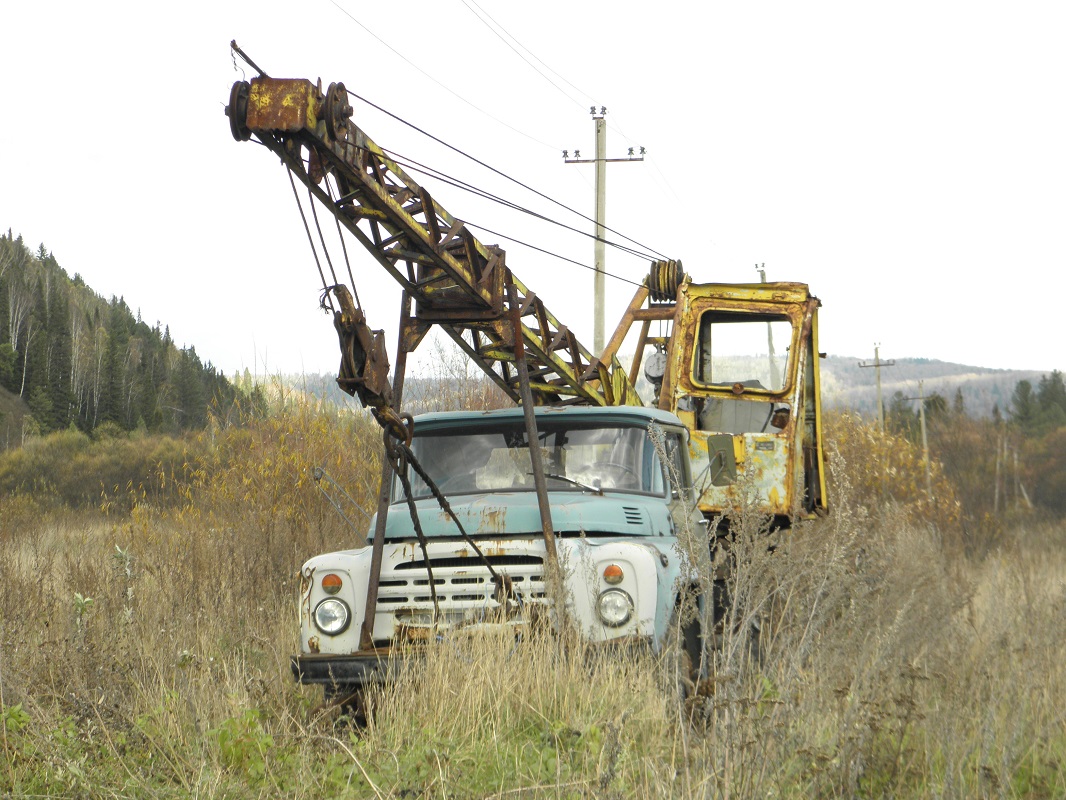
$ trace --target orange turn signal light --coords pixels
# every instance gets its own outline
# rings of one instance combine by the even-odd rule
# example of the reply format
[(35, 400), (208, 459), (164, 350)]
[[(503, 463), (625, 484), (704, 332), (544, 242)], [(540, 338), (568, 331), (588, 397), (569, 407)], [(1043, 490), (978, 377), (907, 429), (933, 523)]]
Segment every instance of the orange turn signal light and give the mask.
[(324, 591), (329, 594), (337, 594), (340, 590), (343, 584), (341, 577), (336, 574), (330, 573), (323, 576), (321, 580), (321, 586)]
[(611, 585), (616, 585), (622, 582), (624, 576), (622, 568), (615, 564), (611, 564), (604, 569), (603, 576), (605, 582)]

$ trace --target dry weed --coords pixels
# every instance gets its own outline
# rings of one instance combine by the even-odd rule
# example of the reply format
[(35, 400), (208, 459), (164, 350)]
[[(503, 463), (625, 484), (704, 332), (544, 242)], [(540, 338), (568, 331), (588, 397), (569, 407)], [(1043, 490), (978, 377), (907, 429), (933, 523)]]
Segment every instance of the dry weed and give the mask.
[[(373, 697), (374, 717), (366, 731), (320, 712), (320, 694), (294, 685), (287, 660), (295, 647), (295, 571), (306, 556), (359, 541), (313, 486), (309, 467), (323, 466), (367, 509), (374, 496), (379, 433), (362, 421), (295, 407), (246, 427), (216, 426), (189, 467), (156, 477), (175, 484), (179, 505), (146, 504), (137, 497), (112, 507), (110, 515), (65, 509), (22, 492), (0, 501), (0, 792), (16, 795), (136, 796), (565, 797), (1059, 797), (1064, 795), (1066, 665), (1066, 529), (1061, 525), (1017, 526), (987, 558), (970, 558), (945, 545), (943, 531), (908, 502), (874, 502), (864, 484), (873, 467), (854, 453), (832, 461), (835, 507), (832, 517), (768, 536), (756, 515), (738, 513), (729, 558), (718, 560), (735, 603), (712, 653), (712, 671), (701, 695), (682, 706), (660, 664), (646, 652), (605, 654), (543, 633), (450, 638), (432, 646), (401, 679)], [(710, 560), (691, 535), (692, 558)]]

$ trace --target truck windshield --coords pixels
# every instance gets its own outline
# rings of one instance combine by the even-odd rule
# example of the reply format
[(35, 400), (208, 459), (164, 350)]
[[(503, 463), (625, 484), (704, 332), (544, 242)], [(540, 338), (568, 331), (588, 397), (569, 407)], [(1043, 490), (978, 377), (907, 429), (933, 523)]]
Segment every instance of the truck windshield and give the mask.
[[(539, 443), (549, 491), (585, 492), (595, 490), (661, 495), (665, 493), (663, 468), (646, 430), (635, 427), (607, 427), (600, 425), (559, 424), (553, 421), (539, 423)], [(513, 423), (475, 426), (416, 434), (411, 447), (415, 456), (443, 493), (448, 495), (492, 492), (535, 491), (530, 453), (524, 425), (519, 419)], [(414, 498), (431, 497), (430, 490), (414, 471), (409, 470)], [(394, 479), (393, 502), (403, 501), (402, 485)]]

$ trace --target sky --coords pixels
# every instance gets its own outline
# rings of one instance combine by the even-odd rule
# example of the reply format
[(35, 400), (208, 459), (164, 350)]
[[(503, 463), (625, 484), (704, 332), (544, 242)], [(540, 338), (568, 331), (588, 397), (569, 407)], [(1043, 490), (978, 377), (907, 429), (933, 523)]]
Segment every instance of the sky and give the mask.
[[(168, 324), (173, 338), (228, 374), (247, 369), (256, 374), (333, 372), (339, 359), (331, 320), (317, 308), (321, 284), (285, 171), (266, 149), (232, 140), (224, 110), (233, 82), (255, 74), (228, 49), (232, 38), (271, 76), (343, 81), (348, 89), (572, 209), (593, 216), (593, 166), (564, 163), (562, 150), (594, 152), (591, 104), (606, 107), (608, 157), (624, 157), (629, 146), (648, 149), (644, 162), (610, 164), (607, 175), (607, 225), (651, 250), (680, 260), (696, 282), (752, 282), (763, 264), (768, 279), (806, 282), (822, 301), (820, 350), (859, 359), (918, 357), (1003, 369), (1066, 370), (1060, 308), (1066, 288), (1066, 101), (1066, 5), (1059, 2), (778, 2), (632, 3), (478, 0), (411, 0), (402, 4), (323, 0), (288, 3), (191, 0), (180, 4), (34, 1), (5, 4), (0, 68), (7, 90), (0, 116), (0, 228), (50, 250), (62, 266), (104, 296), (119, 295), (147, 322)], [(507, 249), (509, 266), (587, 346), (592, 342), (592, 272), (592, 240), (425, 180), (435, 199), (458, 218), (571, 259), (566, 261), (486, 233), (478, 238)], [(354, 120), (379, 144), (591, 233), (591, 224), (466, 160), (359, 101)], [(400, 290), (357, 243), (347, 247), (368, 322), (385, 330), (393, 348)], [(607, 334), (647, 270), (647, 260), (608, 248)], [(434, 354), (426, 348), (415, 368), (428, 369)]]

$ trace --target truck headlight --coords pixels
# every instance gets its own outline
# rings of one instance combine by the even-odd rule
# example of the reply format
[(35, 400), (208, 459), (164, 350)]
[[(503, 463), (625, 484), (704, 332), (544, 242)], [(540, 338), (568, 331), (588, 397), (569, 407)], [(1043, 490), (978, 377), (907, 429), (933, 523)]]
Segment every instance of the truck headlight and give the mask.
[(599, 595), (596, 606), (598, 615), (602, 623), (609, 627), (620, 627), (631, 619), (633, 611), (633, 602), (629, 594), (620, 589), (608, 589)]
[(316, 606), (313, 616), (316, 627), (324, 634), (334, 636), (341, 634), (347, 629), (351, 621), (351, 612), (347, 604), (340, 599), (331, 597), (323, 600)]

